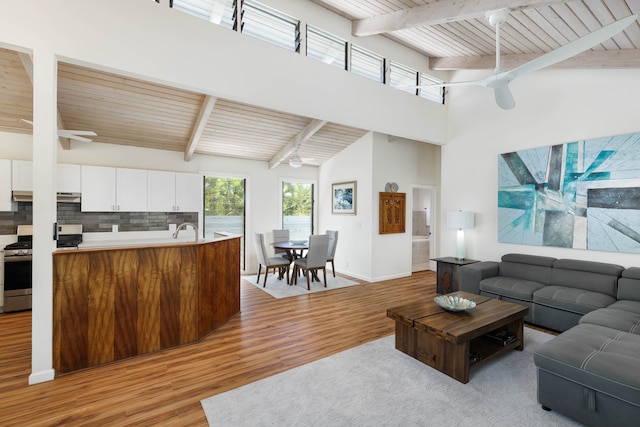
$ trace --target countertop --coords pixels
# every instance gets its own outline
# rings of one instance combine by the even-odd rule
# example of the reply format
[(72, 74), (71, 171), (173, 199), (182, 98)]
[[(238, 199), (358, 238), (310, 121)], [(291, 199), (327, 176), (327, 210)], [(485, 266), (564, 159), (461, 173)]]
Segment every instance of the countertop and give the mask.
[[(130, 238), (110, 238), (100, 239), (95, 236), (89, 239), (84, 239), (77, 249), (60, 249), (55, 252), (61, 253), (72, 251), (77, 251), (97, 249), (117, 249), (122, 248), (145, 247), (168, 246), (203, 244), (240, 237), (240, 235), (229, 233), (224, 233), (215, 233), (215, 238), (199, 239), (196, 241), (194, 237), (187, 234), (176, 239), (165, 236), (130, 236)], [(123, 237), (123, 233), (116, 233)]]

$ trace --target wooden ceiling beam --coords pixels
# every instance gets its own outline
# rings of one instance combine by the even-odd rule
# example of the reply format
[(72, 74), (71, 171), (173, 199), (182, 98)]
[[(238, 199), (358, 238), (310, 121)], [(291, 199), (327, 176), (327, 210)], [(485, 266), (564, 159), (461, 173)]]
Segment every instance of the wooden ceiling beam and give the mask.
[[(640, 49), (623, 49), (621, 50), (611, 50), (587, 51), (552, 66), (551, 68), (596, 69), (607, 69), (640, 68)], [(429, 67), (434, 70), (465, 70), (482, 69), (493, 70), (495, 67), (495, 56), (489, 56), (450, 57), (440, 58), (429, 58)], [(505, 55), (501, 56), (502, 69), (509, 70), (515, 68), (543, 54), (516, 54), (514, 55)]]
[(489, 0), (471, 1), (443, 0), (432, 3), (403, 10), (352, 21), (352, 35), (357, 36), (365, 36), (386, 33), (394, 31), (418, 27), (434, 25), (482, 17), (488, 12), (503, 9), (514, 11), (532, 8), (537, 8), (555, 4), (565, 3), (571, 0)]
[(206, 95), (190, 137), (189, 142), (186, 148), (184, 158), (185, 161), (190, 161), (202, 135), (202, 133), (210, 117), (216, 102), (217, 98), (207, 95)]
[(302, 130), (275, 155), (273, 157), (269, 162), (269, 168), (272, 169), (276, 167), (284, 161), (289, 156), (300, 147), (303, 143), (309, 139), (323, 127), (328, 122), (318, 119), (314, 119)]
[[(33, 61), (30, 55), (26, 53), (22, 52), (17, 52), (22, 64), (24, 69), (28, 76), (33, 88)], [(58, 136), (58, 140), (63, 150), (70, 150), (71, 146), (70, 143), (70, 139)], [(58, 129), (65, 129), (64, 123), (61, 115), (59, 110), (57, 108), (57, 123)]]

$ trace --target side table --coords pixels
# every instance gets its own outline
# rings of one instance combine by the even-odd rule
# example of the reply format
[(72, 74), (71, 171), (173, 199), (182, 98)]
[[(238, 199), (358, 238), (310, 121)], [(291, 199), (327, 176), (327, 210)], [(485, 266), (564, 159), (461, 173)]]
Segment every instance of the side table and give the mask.
[(437, 288), (436, 290), (438, 294), (445, 294), (457, 291), (459, 291), (460, 267), (464, 265), (475, 263), (480, 261), (468, 259), (460, 259), (453, 257), (433, 258), (432, 260), (437, 262)]

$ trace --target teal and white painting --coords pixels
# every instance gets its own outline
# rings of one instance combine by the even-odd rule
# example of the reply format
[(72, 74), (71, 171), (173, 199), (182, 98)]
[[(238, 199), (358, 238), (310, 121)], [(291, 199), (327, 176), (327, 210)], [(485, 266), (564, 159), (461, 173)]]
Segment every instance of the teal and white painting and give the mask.
[(640, 253), (640, 133), (627, 134), (580, 141), (501, 154), (498, 158), (498, 242), (619, 252)]

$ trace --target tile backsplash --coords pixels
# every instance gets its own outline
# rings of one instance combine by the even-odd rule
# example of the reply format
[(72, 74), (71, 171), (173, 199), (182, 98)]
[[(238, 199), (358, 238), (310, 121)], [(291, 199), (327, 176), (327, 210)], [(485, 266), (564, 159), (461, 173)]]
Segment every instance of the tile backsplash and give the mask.
[[(81, 212), (79, 203), (57, 203), (57, 218), (59, 224), (83, 224), (83, 232), (112, 232), (112, 225), (118, 225), (119, 232), (132, 231), (150, 231), (169, 230), (169, 224), (180, 224), (184, 222), (198, 222), (198, 212)], [(18, 210), (14, 212), (0, 212), (0, 235), (16, 234), (17, 226), (24, 224), (31, 224), (33, 219), (32, 202), (18, 202)]]

